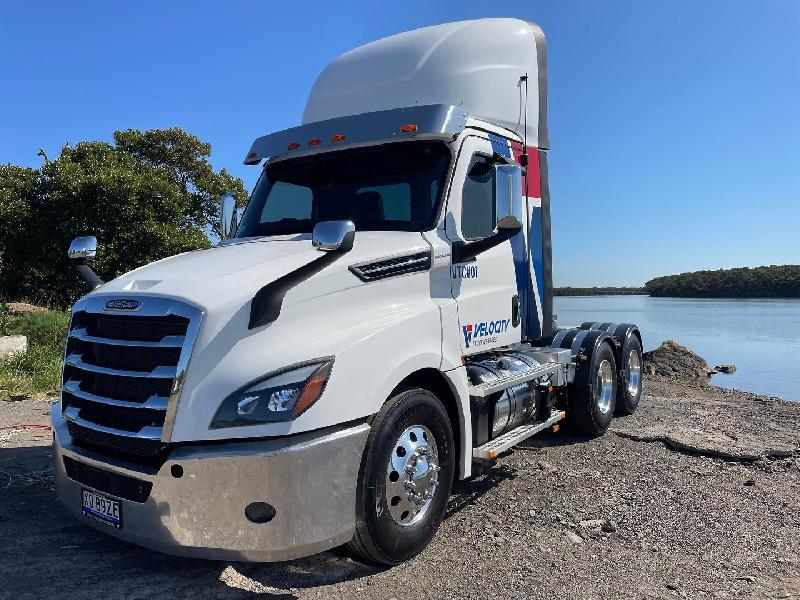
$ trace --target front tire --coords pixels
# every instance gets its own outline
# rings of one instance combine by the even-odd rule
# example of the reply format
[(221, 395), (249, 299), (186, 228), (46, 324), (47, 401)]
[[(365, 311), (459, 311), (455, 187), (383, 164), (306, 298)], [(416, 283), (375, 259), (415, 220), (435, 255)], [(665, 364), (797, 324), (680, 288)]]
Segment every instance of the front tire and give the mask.
[(398, 564), (416, 555), (424, 549), (434, 536), (442, 520), (451, 489), (455, 463), (452, 428), (445, 408), (435, 395), (425, 389), (413, 388), (398, 393), (387, 401), (373, 420), (359, 475), (356, 510), (357, 524), (353, 539), (347, 546), (354, 553), (370, 561), (390, 565)]

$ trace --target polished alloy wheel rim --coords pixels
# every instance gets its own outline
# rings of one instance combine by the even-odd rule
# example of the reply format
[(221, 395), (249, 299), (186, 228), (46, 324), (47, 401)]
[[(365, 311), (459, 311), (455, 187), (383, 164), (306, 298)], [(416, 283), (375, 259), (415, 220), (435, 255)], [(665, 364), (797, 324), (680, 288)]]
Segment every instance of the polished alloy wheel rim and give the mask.
[(406, 429), (396, 441), (392, 449), (387, 466), (385, 490), (386, 505), (393, 520), (402, 526), (412, 525), (421, 520), (432, 503), (438, 484), (440, 469), (436, 441), (431, 431), (424, 426), (414, 425)]
[(613, 370), (609, 360), (603, 360), (600, 364), (597, 373), (597, 380), (595, 386), (595, 393), (597, 403), (600, 413), (604, 415), (608, 413), (611, 407), (614, 392), (613, 387)]
[(638, 352), (634, 350), (632, 350), (629, 355), (628, 364), (628, 392), (629, 396), (634, 397), (638, 394), (639, 388), (641, 384), (641, 363)]

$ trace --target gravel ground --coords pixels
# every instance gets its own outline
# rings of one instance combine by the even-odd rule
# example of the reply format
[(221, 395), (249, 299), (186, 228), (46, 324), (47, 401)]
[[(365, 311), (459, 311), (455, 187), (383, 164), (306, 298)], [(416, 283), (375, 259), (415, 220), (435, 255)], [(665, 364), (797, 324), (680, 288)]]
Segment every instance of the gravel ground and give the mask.
[(54, 501), (48, 430), (7, 428), (20, 423), (47, 423), (49, 400), (0, 401), (0, 576), (0, 598), (148, 598), (152, 597), (245, 598), (258, 595), (275, 599), (354, 597), (388, 598), (800, 598), (800, 405), (738, 392), (649, 380), (639, 411), (634, 416), (616, 420), (604, 438), (588, 440), (561, 433), (537, 438), (505, 455), (486, 473), (456, 485), (447, 517), (434, 541), (418, 558), (391, 569), (375, 568), (335, 551), (280, 564), (229, 563), (173, 558), (113, 540), (68, 517)]

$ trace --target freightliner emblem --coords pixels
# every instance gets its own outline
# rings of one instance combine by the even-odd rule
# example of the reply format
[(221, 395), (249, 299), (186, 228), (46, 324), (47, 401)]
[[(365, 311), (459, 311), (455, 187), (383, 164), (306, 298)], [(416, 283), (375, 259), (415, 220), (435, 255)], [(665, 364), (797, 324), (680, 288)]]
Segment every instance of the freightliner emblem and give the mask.
[(105, 302), (105, 310), (115, 310), (134, 311), (138, 310), (140, 306), (140, 302), (138, 300), (128, 299), (113, 299)]

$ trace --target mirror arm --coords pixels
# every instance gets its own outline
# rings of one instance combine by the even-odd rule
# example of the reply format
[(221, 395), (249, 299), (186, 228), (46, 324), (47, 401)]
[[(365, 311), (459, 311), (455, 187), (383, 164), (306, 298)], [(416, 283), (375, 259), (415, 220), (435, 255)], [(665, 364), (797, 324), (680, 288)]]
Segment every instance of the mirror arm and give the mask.
[(510, 239), (519, 232), (522, 228), (509, 228), (499, 230), (494, 234), (482, 239), (471, 242), (456, 241), (452, 243), (451, 262), (455, 264), (466, 262), (473, 259), (479, 254), (488, 250)]
[(70, 264), (76, 271), (81, 279), (88, 285), (90, 293), (105, 283), (91, 268), (85, 258), (70, 258)]

